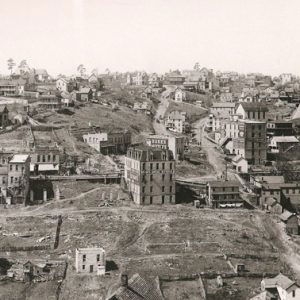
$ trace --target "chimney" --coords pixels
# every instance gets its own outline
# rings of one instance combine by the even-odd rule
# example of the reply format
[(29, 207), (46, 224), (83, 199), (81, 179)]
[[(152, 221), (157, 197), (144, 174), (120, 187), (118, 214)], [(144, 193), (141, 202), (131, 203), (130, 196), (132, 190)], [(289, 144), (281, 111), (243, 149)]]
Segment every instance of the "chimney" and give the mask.
[(128, 275), (126, 274), (121, 274), (121, 286), (126, 287), (128, 287)]

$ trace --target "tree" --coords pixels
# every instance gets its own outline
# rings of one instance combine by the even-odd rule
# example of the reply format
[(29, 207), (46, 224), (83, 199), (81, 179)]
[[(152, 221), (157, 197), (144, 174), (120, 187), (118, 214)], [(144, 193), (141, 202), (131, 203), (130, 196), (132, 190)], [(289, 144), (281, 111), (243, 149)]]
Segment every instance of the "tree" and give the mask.
[(28, 68), (29, 68), (26, 60), (24, 58), (20, 63), (18, 67), (20, 69), (20, 73), (23, 74), (27, 73)]
[(19, 68), (23, 68), (28, 67), (27, 62), (24, 58), (20, 63), (19, 66)]
[(8, 65), (8, 68), (11, 72), (12, 75), (12, 70), (15, 65), (16, 65), (13, 59), (11, 58), (10, 57), (7, 61)]
[(196, 62), (194, 66), (194, 70), (199, 70), (200, 69), (200, 65), (199, 62)]
[(82, 76), (85, 74), (86, 70), (86, 69), (83, 64), (80, 64), (77, 68), (77, 70), (80, 74)]
[(94, 68), (91, 73), (95, 75), (98, 75), (98, 69), (96, 68)]

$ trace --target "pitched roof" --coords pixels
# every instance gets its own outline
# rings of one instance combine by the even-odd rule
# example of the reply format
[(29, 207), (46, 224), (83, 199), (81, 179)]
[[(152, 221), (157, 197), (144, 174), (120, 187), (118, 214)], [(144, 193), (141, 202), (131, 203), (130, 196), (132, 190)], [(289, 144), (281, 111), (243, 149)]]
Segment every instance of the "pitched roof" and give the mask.
[(8, 162), (11, 163), (25, 163), (29, 156), (30, 155), (24, 154), (17, 154), (15, 155), (14, 155), (12, 159)]
[(265, 202), (268, 206), (272, 206), (272, 207), (276, 205), (277, 201), (276, 199), (272, 197), (268, 197), (266, 200), (266, 202)]
[(280, 273), (275, 277), (273, 278), (265, 278), (264, 280), (265, 286), (266, 288), (270, 288), (279, 286), (284, 289), (286, 290), (287, 289), (294, 284), (295, 284), (295, 281), (293, 281), (286, 276)]
[(91, 89), (87, 87), (84, 87), (80, 89), (79, 93), (88, 93), (92, 90)]
[(292, 115), (292, 120), (299, 119), (300, 119), (300, 104), (295, 110)]
[(2, 105), (1, 107), (0, 105), (0, 113), (2, 113), (6, 111), (8, 111), (8, 109), (6, 105)]
[(280, 219), (285, 222), (293, 216), (296, 214), (289, 211), (285, 210), (287, 211), (285, 211), (280, 215)]
[(254, 102), (254, 103), (253, 103), (242, 102), (238, 104), (241, 105), (244, 109), (244, 110), (248, 112), (249, 111), (255, 112), (257, 111), (266, 112), (268, 111), (268, 107), (265, 104), (259, 103)]
[(214, 108), (235, 108), (236, 104), (232, 102), (214, 102), (212, 106)]
[(120, 300), (162, 300), (163, 298), (160, 293), (156, 286), (155, 286), (148, 281), (147, 281), (138, 274), (134, 274), (129, 280), (128, 282), (128, 286), (123, 286), (118, 289), (109, 299), (113, 299), (112, 298)]

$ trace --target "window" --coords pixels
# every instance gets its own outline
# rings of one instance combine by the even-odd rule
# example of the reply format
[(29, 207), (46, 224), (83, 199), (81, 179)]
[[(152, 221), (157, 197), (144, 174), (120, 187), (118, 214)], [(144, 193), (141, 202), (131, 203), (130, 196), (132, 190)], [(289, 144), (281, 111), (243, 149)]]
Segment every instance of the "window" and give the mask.
[(165, 179), (165, 174), (162, 174), (162, 181), (166, 180)]
[(170, 174), (170, 182), (172, 180), (173, 176), (174, 175)]
[(150, 175), (150, 181), (153, 181), (153, 175)]
[(48, 162), (52, 161), (51, 160), (51, 155), (49, 153), (48, 158)]
[(145, 193), (145, 187), (142, 187), (142, 193)]
[(153, 166), (152, 162), (151, 164), (150, 162), (150, 170), (152, 170)]
[(15, 168), (15, 170), (18, 171), (18, 165), (16, 163)]
[(11, 183), (13, 183), (13, 177), (9, 178), (11, 179)]
[(86, 261), (86, 257), (85, 253), (82, 257), (82, 261), (85, 262)]
[(100, 254), (97, 254), (97, 262), (101, 261), (100, 260)]
[(165, 190), (165, 187), (163, 185), (162, 187), (162, 192), (166, 191)]
[(165, 167), (165, 163), (162, 163), (162, 168), (164, 171)]
[(37, 155), (37, 162), (40, 162), (40, 155)]
[(151, 185), (150, 189), (150, 193), (154, 192), (153, 191), (153, 187)]
[(173, 163), (170, 163), (170, 168), (172, 171), (173, 165)]
[(163, 194), (162, 199), (162, 204), (164, 204), (164, 202), (165, 196)]
[(2, 177), (2, 184), (5, 184), (5, 177)]
[(170, 186), (170, 193), (172, 193), (172, 186)]
[(169, 197), (169, 201), (171, 204), (172, 200), (172, 196)]
[(143, 196), (142, 199), (142, 203), (145, 203), (145, 196)]
[(156, 168), (158, 171), (159, 167), (159, 163), (156, 163)]
[(152, 204), (153, 200), (153, 198), (154, 197), (150, 196), (150, 204)]
[(292, 294), (293, 299), (296, 295), (296, 290), (293, 290), (292, 293)]
[(12, 165), (10, 165), (10, 171), (12, 171)]
[(45, 162), (46, 162), (46, 159), (45, 155), (42, 155), (42, 161)]
[(142, 170), (145, 170), (145, 163), (143, 163), (142, 166)]

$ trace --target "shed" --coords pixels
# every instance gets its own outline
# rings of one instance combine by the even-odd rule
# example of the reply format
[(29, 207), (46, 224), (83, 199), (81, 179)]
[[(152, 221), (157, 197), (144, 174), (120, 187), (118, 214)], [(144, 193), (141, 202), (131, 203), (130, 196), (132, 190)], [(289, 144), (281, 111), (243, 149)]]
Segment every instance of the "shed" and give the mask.
[(287, 233), (292, 234), (298, 235), (299, 233), (299, 224), (297, 215), (288, 211), (284, 211), (280, 216), (281, 221), (283, 221), (286, 225), (286, 229)]

